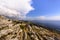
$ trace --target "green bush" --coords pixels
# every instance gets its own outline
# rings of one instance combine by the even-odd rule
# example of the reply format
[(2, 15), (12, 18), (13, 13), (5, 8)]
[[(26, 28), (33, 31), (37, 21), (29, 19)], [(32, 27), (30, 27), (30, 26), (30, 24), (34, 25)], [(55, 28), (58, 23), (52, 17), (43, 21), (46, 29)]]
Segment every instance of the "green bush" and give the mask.
[(24, 25), (20, 25), (20, 28), (23, 29), (24, 29)]

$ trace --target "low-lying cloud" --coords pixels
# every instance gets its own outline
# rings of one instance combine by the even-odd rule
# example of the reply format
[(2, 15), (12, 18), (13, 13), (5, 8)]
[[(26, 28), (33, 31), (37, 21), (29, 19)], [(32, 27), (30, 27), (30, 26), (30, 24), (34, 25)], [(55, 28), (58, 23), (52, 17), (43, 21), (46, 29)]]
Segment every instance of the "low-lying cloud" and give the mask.
[(35, 18), (38, 20), (60, 20), (60, 16), (40, 16)]
[(28, 13), (32, 10), (34, 10), (34, 8), (30, 5), (32, 4), (32, 0), (0, 0), (0, 15), (9, 16), (7, 17), (11, 17), (15, 18), (13, 17), (18, 18), (25, 18)]

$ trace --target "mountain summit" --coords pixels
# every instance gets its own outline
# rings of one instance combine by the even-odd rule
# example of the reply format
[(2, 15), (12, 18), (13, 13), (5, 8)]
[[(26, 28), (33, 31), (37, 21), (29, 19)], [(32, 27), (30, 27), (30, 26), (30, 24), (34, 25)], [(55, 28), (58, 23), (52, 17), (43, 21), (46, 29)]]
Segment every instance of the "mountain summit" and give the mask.
[(0, 40), (60, 40), (60, 34), (56, 32), (54, 32), (42, 27), (43, 26), (37, 26), (37, 25), (27, 21), (18, 20), (14, 20), (7, 18), (3, 16), (0, 16)]

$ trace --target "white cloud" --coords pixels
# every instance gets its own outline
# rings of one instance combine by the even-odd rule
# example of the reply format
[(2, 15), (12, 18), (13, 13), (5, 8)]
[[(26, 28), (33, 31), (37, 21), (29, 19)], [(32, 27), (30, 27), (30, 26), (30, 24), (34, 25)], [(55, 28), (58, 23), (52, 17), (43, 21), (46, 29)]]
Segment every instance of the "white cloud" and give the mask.
[(60, 20), (60, 16), (38, 16), (40, 17), (36, 17), (36, 19), (41, 20)]
[(18, 17), (22, 18), (26, 17), (27, 13), (32, 10), (34, 10), (34, 8), (30, 5), (32, 4), (32, 0), (0, 0), (0, 15), (2, 15), (10, 17), (14, 17), (18, 18)]

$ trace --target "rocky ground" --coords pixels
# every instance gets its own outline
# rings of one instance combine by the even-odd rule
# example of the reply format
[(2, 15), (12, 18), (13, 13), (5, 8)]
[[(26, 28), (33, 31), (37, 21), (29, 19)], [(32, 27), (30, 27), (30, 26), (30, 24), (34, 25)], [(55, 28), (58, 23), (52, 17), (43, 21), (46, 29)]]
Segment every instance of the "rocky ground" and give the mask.
[(47, 29), (40, 26), (39, 27), (30, 22), (21, 21), (15, 20), (11, 20), (3, 16), (0, 16), (0, 40), (60, 40), (60, 34), (56, 33), (58, 32), (53, 32)]

